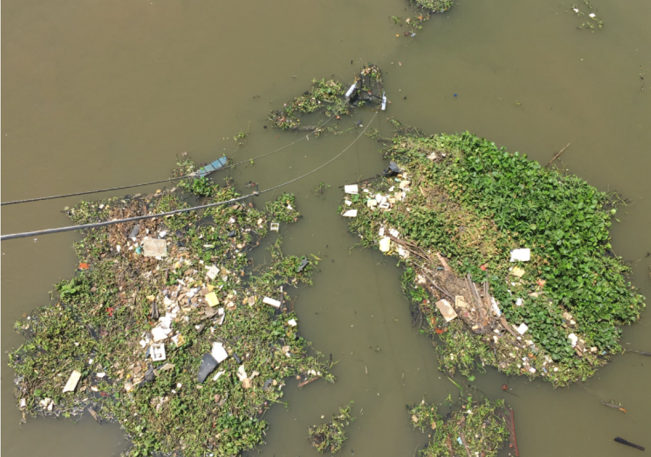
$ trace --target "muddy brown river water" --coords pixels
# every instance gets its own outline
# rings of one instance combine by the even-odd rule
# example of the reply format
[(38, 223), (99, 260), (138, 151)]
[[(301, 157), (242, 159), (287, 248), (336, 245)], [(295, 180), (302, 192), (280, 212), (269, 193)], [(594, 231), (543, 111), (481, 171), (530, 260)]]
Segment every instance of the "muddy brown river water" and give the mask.
[[(347, 82), (366, 61), (376, 63), (385, 71), (385, 85), (391, 104), (373, 123), (381, 135), (392, 135), (389, 115), (431, 133), (468, 130), (544, 163), (569, 142), (559, 164), (602, 190), (616, 190), (633, 203), (621, 210), (612, 230), (614, 251), (633, 264), (632, 283), (650, 298), (651, 232), (651, 2), (640, 0), (621, 2), (596, 0), (591, 4), (606, 26), (597, 32), (576, 29), (584, 20), (570, 12), (571, 2), (518, 1), (462, 2), (447, 13), (433, 18), (412, 40), (388, 19), (393, 15), (408, 17), (404, 0), (196, 2), (4, 0), (2, 6), (2, 201), (135, 183), (167, 177), (178, 153), (188, 150), (197, 161), (208, 162), (225, 152), (238, 160), (256, 156), (298, 139), (297, 135), (264, 128), (268, 111), (307, 89), (312, 78), (334, 77)], [(248, 455), (303, 456), (316, 455), (307, 440), (307, 427), (353, 399), (355, 420), (342, 456), (413, 456), (428, 438), (410, 428), (404, 405), (424, 398), (439, 403), (458, 390), (437, 368), (431, 341), (412, 327), (408, 303), (399, 290), (400, 269), (376, 251), (349, 249), (356, 241), (337, 212), (341, 194), (337, 186), (370, 176), (385, 167), (376, 142), (364, 137), (336, 162), (290, 188), (304, 216), (297, 224), (282, 229), (286, 253), (314, 253), (324, 258), (311, 288), (299, 289), (296, 305), (303, 335), (321, 351), (334, 356), (337, 384), (314, 383), (300, 390), (291, 381), (286, 391), (287, 408), (277, 405), (268, 412), (267, 444)], [(587, 382), (555, 390), (546, 382), (506, 378), (492, 369), (476, 378), (475, 385), (493, 399), (504, 397), (500, 387), (506, 381), (518, 396), (505, 395), (515, 412), (519, 448), (522, 456), (627, 456), (640, 452), (613, 442), (615, 435), (651, 447), (651, 358), (629, 353), (617, 356)], [(7, 352), (23, 340), (13, 329), (13, 322), (36, 307), (47, 304), (55, 281), (72, 276), (77, 263), (71, 245), (78, 235), (69, 233), (2, 242), (2, 453), (8, 456), (117, 456), (129, 445), (116, 425), (97, 425), (93, 420), (33, 419), (22, 425), (13, 395), (13, 371), (7, 367)], [(252, 179), (264, 189), (314, 168), (344, 149), (355, 137), (355, 133), (308, 140), (233, 172), (240, 185)], [(2, 207), (2, 234), (69, 224), (61, 209), (78, 201), (69, 199)], [(651, 351), (648, 310), (639, 323), (622, 331), (625, 348)], [(234, 134), (249, 128), (250, 134), (235, 153)], [(600, 405), (600, 400), (622, 402), (628, 414)], [(311, 192), (321, 181), (333, 186), (318, 198)], [(372, 111), (359, 110), (351, 122), (370, 120)]]

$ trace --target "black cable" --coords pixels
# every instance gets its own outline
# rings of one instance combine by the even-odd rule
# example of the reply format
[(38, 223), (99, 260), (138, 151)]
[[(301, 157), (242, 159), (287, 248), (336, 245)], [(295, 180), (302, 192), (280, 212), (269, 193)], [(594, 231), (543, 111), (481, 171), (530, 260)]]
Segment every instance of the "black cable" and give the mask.
[(175, 210), (169, 212), (138, 216), (128, 218), (81, 225), (70, 226), (4, 235), (0, 236), (0, 241), (57, 233), (102, 227), (110, 225), (160, 217), (164, 217), (176, 214), (208, 208), (236, 202), (251, 197), (260, 195), (288, 185), (306, 177), (312, 174), (331, 163), (345, 153), (366, 131), (377, 115), (377, 111), (372, 119), (358, 136), (343, 150), (337, 155), (325, 163), (305, 174), (286, 182), (259, 192), (255, 192), (226, 201), (216, 202), (209, 204)]
[[(0, 203), (0, 206), (34, 202), (55, 199), (78, 196), (126, 189), (156, 184), (172, 182), (191, 177), (197, 177), (198, 171), (186, 175), (142, 183), (95, 190), (64, 194), (42, 197), (4, 202)], [(242, 164), (251, 162), (281, 151), (307, 138), (316, 132), (316, 130), (326, 125), (334, 116), (332, 116), (322, 125), (307, 135), (278, 149), (251, 159), (246, 160), (230, 165), (224, 166), (218, 170), (230, 169)]]

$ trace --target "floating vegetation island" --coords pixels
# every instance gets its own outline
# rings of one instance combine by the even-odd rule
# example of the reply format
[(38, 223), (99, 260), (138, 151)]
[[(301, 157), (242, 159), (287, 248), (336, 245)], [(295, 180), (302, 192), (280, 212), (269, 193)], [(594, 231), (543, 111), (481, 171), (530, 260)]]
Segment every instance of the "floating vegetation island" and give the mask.
[[(232, 456), (261, 444), (267, 424), (261, 417), (272, 404), (280, 402), (288, 377), (298, 378), (299, 386), (320, 378), (333, 382), (329, 364), (297, 333), (297, 319), (286, 287), (307, 284), (317, 259), (282, 255), (280, 237), (270, 244), (271, 262), (254, 268), (247, 254), (279, 223), (290, 223), (300, 218), (292, 195), (286, 194), (267, 204), (265, 212), (242, 200), (202, 210), (87, 230), (75, 247), (81, 265), (74, 278), (57, 283), (58, 300), (52, 305), (40, 309), (16, 325), (27, 341), (10, 355), (10, 364), (16, 371), (17, 400), (24, 415), (76, 416), (87, 410), (98, 420), (117, 421), (133, 443), (129, 456), (180, 454), (186, 456)], [(73, 221), (80, 224), (165, 212), (190, 206), (188, 194), (174, 189), (149, 195), (81, 203), (68, 211)], [(204, 198), (203, 203), (226, 201), (239, 197), (231, 185), (219, 186), (206, 178), (182, 180), (179, 187)], [(190, 160), (182, 161), (176, 175), (185, 175), (196, 169)]]
[(394, 162), (383, 178), (358, 186), (348, 186), (343, 215), (350, 217), (350, 230), (361, 237), (361, 245), (378, 248), (387, 255), (396, 257), (405, 268), (402, 281), (404, 291), (415, 304), (424, 329), (434, 337), (441, 369), (451, 374), (458, 372), (468, 376), (474, 371), (491, 365), (508, 374), (544, 378), (559, 387), (589, 377), (613, 355), (622, 351), (619, 341), (622, 325), (635, 323), (644, 307), (644, 299), (626, 279), (629, 267), (611, 252), (609, 230), (619, 196), (600, 192), (580, 178), (543, 167), (519, 153), (511, 154), (492, 143), (470, 134), (428, 136), (414, 128), (401, 128), (382, 152)]
[(308, 432), (310, 443), (322, 454), (325, 452), (335, 453), (341, 450), (345, 442), (348, 438), (345, 433), (344, 428), (356, 419), (350, 415), (353, 402), (350, 402), (348, 406), (344, 408), (339, 408), (339, 414), (333, 415), (332, 420), (322, 424), (310, 426)]
[(419, 452), (420, 457), (451, 457), (463, 455), (491, 457), (495, 457), (508, 441), (517, 448), (512, 411), (504, 405), (503, 399), (492, 403), (486, 399), (482, 402), (475, 400), (471, 395), (460, 400), (461, 404), (457, 405), (444, 418), (438, 411), (436, 406), (428, 403), (424, 400), (420, 403), (407, 406), (412, 426), (422, 432), (427, 433), (430, 439), (426, 447)]
[[(338, 132), (335, 126), (325, 128), (325, 124), (333, 120), (338, 121), (344, 116), (352, 114), (355, 108), (375, 103), (381, 107), (386, 107), (381, 72), (377, 65), (369, 64), (363, 67), (350, 86), (335, 80), (313, 80), (310, 89), (292, 101), (284, 104), (283, 109), (270, 112), (269, 118), (275, 127), (283, 130), (306, 131), (314, 132), (316, 137), (324, 131)], [(317, 125), (304, 125), (301, 120), (304, 116), (315, 112), (327, 116), (327, 121)]]

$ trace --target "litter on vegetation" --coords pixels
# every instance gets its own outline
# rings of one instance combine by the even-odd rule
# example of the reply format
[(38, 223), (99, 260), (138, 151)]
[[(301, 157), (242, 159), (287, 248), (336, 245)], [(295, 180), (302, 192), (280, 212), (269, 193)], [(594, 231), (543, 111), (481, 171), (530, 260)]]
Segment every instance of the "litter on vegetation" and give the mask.
[(275, 308), (280, 308), (280, 307), (282, 303), (279, 301), (275, 299), (268, 297), (264, 297), (263, 299), (263, 303), (267, 304)]
[(442, 299), (438, 301), (437, 300), (436, 305), (444, 318), (446, 322), (448, 322), (456, 318), (457, 314), (451, 304), (445, 299)]
[(74, 369), (63, 389), (63, 393), (70, 392), (74, 392), (79, 381), (81, 377), (81, 373)]
[(352, 400), (346, 408), (339, 408), (339, 414), (332, 415), (332, 420), (322, 424), (310, 426), (308, 432), (308, 436), (311, 444), (322, 454), (325, 452), (335, 453), (340, 451), (343, 447), (345, 442), (348, 438), (343, 429), (356, 419), (350, 415), (353, 403)]
[(511, 251), (510, 254), (510, 262), (521, 261), (526, 262), (530, 261), (531, 256), (531, 252), (529, 248), (524, 248), (522, 249), (516, 249)]
[(460, 398), (457, 403), (447, 415), (439, 414), (436, 406), (428, 403), (424, 400), (417, 404), (407, 405), (411, 425), (422, 432), (427, 433), (430, 439), (426, 447), (419, 452), (419, 457), (435, 457), (476, 456), (493, 457), (497, 456), (499, 451), (509, 443), (518, 456), (515, 432), (513, 411), (506, 407), (503, 400), (492, 402), (487, 400), (477, 401), (470, 396), (466, 398)]
[(589, 377), (614, 354), (622, 351), (619, 341), (621, 326), (635, 322), (644, 306), (643, 298), (625, 278), (630, 269), (617, 257), (606, 255), (610, 240), (608, 230), (620, 196), (600, 192), (579, 178), (542, 166), (519, 154), (510, 154), (490, 142), (470, 134), (426, 136), (418, 130), (392, 121), (399, 131), (392, 139), (381, 139), (390, 166), (376, 179), (362, 183), (356, 195), (345, 194), (357, 216), (348, 220), (351, 231), (360, 236), (362, 246), (376, 247), (386, 255), (395, 256), (404, 267), (403, 290), (416, 306), (412, 317), (434, 340), (441, 369), (451, 374), (459, 372), (467, 376), (490, 365), (509, 375), (539, 376), (559, 386)]
[[(330, 132), (336, 134), (345, 133), (362, 125), (360, 121), (341, 131), (339, 125), (345, 117), (352, 115), (356, 109), (365, 106), (374, 106), (384, 111), (388, 102), (384, 92), (381, 71), (376, 65), (369, 64), (362, 67), (360, 71), (354, 77), (354, 82), (350, 84), (332, 80), (313, 80), (311, 88), (300, 96), (291, 101), (284, 104), (282, 109), (270, 112), (269, 118), (275, 127), (285, 130), (302, 131), (312, 132), (316, 138), (323, 132)], [(314, 124), (304, 124), (306, 117), (315, 112), (326, 116), (326, 120), (316, 120)]]
[[(288, 379), (300, 384), (315, 378), (314, 373), (330, 383), (334, 378), (325, 359), (300, 336), (295, 312), (279, 305), (289, 299), (288, 288), (311, 283), (311, 275), (319, 261), (315, 258), (304, 264), (305, 257), (288, 256), (281, 253), (282, 238), (276, 237), (269, 247), (270, 261), (256, 268), (248, 254), (268, 233), (271, 221), (292, 223), (300, 218), (293, 195), (284, 193), (258, 210), (247, 200), (167, 217), (113, 225), (82, 232), (83, 238), (73, 245), (80, 261), (90, 268), (76, 270), (75, 277), (58, 282), (55, 304), (38, 309), (16, 325), (27, 341), (10, 354), (10, 365), (16, 370), (16, 403), (26, 415), (79, 416), (90, 407), (102, 420), (118, 422), (132, 443), (126, 455), (170, 455), (227, 457), (237, 455), (262, 443), (267, 424), (262, 417), (270, 406), (280, 402)], [(232, 200), (239, 196), (229, 182), (219, 186), (204, 176), (181, 179), (176, 188), (145, 195), (80, 203), (67, 212), (76, 224), (133, 217), (189, 207), (188, 191), (202, 203)], [(197, 170), (192, 162), (183, 157), (173, 176), (189, 175)], [(239, 366), (246, 366), (247, 377), (241, 382), (237, 376)], [(71, 374), (65, 385), (62, 369)]]
[(162, 344), (153, 344), (150, 348), (150, 354), (152, 361), (162, 361), (166, 359), (165, 346), (165, 345), (161, 343)]
[(167, 250), (166, 241), (161, 239), (154, 239), (148, 238), (143, 241), (144, 257), (161, 257), (167, 255)]

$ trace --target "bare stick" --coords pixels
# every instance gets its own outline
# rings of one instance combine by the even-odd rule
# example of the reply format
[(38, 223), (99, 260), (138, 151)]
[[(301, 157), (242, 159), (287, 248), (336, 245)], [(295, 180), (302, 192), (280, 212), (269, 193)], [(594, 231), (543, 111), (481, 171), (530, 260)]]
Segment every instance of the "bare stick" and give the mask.
[(519, 453), (517, 443), (516, 435), (515, 431), (514, 412), (512, 408), (511, 411), (511, 418), (513, 434), (513, 438), (516, 455), (516, 457), (519, 457)]
[(319, 377), (321, 376), (316, 376), (318, 377), (315, 377), (300, 383), (298, 386), (300, 388), (321, 378)]
[(553, 163), (570, 145), (570, 143), (568, 143), (565, 147), (560, 150), (550, 161), (545, 167), (547, 167)]
[(451, 269), (446, 261), (438, 251), (436, 254), (436, 255), (439, 261), (442, 265), (445, 271), (451, 271)]

